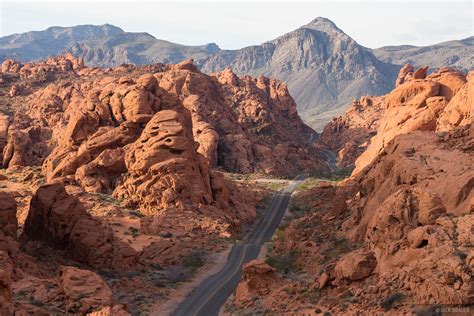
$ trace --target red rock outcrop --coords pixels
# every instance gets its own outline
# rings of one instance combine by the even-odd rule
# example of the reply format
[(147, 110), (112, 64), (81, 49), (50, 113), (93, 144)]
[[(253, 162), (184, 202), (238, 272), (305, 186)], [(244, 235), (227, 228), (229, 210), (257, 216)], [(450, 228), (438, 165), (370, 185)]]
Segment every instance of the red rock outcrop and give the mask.
[[(436, 131), (438, 126), (445, 126), (447, 112), (457, 116), (449, 126), (453, 127), (470, 123), (472, 103), (470, 105), (467, 94), (472, 83), (466, 82), (466, 78), (462, 73), (449, 69), (442, 69), (438, 72), (431, 74), (424, 79), (414, 79), (397, 86), (390, 94), (385, 97), (385, 112), (379, 124), (376, 135), (370, 140), (370, 144), (367, 149), (356, 161), (355, 175), (372, 161), (395, 136), (416, 131)], [(458, 96), (464, 100), (462, 102), (455, 100), (451, 103), (454, 94), (462, 90), (465, 96)]]
[[(148, 293), (154, 301), (166, 292), (159, 280), (166, 279), (168, 271), (152, 273), (152, 269), (182, 269), (186, 275), (185, 257), (199, 251), (199, 255), (222, 250), (234, 234), (243, 229), (256, 215), (256, 201), (262, 199), (266, 191), (241, 183), (233, 183), (219, 170), (287, 175), (327, 169), (324, 159), (310, 143), (315, 133), (301, 121), (286, 85), (274, 79), (239, 77), (229, 71), (209, 75), (201, 73), (190, 60), (177, 65), (158, 64), (140, 67), (128, 65), (107, 69), (85, 67), (82, 61), (67, 55), (35, 63), (24, 64), (8, 61), (2, 65), (2, 84), (0, 128), (1, 161), (7, 187), (0, 188), (14, 193), (19, 203), (21, 241), (15, 241), (18, 226), (12, 225), (12, 208), (8, 206), (5, 228), (9, 235), (0, 237), (0, 259), (6, 273), (0, 272), (0, 280), (6, 290), (0, 294), (9, 311), (35, 314), (90, 313), (98, 315), (127, 314), (126, 308), (112, 301), (106, 286), (97, 273), (106, 277), (117, 275), (109, 285), (115, 296), (127, 291), (125, 302), (132, 304), (130, 311), (148, 307), (147, 302), (133, 300), (138, 293)], [(127, 275), (137, 274), (131, 285)], [(81, 271), (68, 267), (80, 263)]]
[(278, 277), (275, 269), (263, 261), (257, 260), (253, 260), (243, 265), (243, 272), (242, 281), (237, 285), (235, 296), (236, 304), (241, 307), (243, 307), (254, 301), (256, 297), (269, 294), (272, 287), (278, 285)]
[(150, 210), (156, 207), (160, 209), (170, 206), (185, 207), (201, 204), (210, 204), (212, 200), (209, 175), (206, 166), (199, 161), (194, 148), (194, 144), (191, 132), (190, 120), (185, 118), (185, 114), (170, 110), (164, 110), (155, 114), (145, 127), (140, 137), (128, 149), (125, 158), (125, 164), (127, 168), (128, 174), (124, 180), (117, 188), (115, 193), (118, 197), (127, 199)]
[(189, 60), (172, 67), (169, 71), (157, 75), (160, 87), (178, 96), (183, 102), (184, 106), (190, 110), (192, 116), (194, 138), (200, 145), (198, 150), (210, 163), (211, 167), (219, 165), (230, 171), (247, 173), (258, 171), (268, 173), (288, 175), (316, 169), (324, 169), (325, 165), (317, 151), (308, 144), (313, 131), (303, 123), (296, 111), (296, 105), (289, 93), (286, 85), (277, 80), (261, 77), (256, 79), (246, 76), (240, 78), (228, 69), (210, 76), (202, 74)]
[(84, 313), (112, 306), (112, 292), (108, 285), (96, 274), (92, 271), (79, 269), (77, 268), (64, 266), (60, 268), (60, 287), (67, 298), (68, 302), (65, 310), (73, 310), (77, 313)]
[[(408, 65), (401, 72), (396, 88), (388, 95), (380, 97), (379, 112), (365, 106), (361, 115), (355, 112), (356, 104), (341, 117), (330, 123), (321, 137), (326, 148), (333, 145), (337, 153), (343, 142), (358, 141), (360, 136), (355, 129), (351, 130), (358, 120), (366, 128), (375, 122), (377, 126), (368, 146), (358, 159), (352, 176), (335, 187), (322, 186), (298, 194), (290, 210), (295, 218), (276, 237), (270, 256), (280, 264), (288, 264), (286, 260), (291, 260), (294, 273), (304, 276), (300, 279), (282, 274), (278, 280), (268, 286), (270, 290), (244, 306), (248, 312), (260, 308), (277, 313), (304, 313), (303, 307), (329, 311), (336, 314), (354, 313), (413, 313), (412, 304), (471, 306), (474, 302), (474, 280), (471, 269), (474, 256), (472, 239), (474, 200), (474, 126), (472, 119), (473, 94), (472, 73), (466, 75), (447, 68), (428, 75), (426, 67), (416, 71)], [(345, 141), (338, 143), (337, 136), (343, 137)]]
[(8, 59), (3, 62), (1, 66), (1, 72), (6, 73), (19, 74), (21, 79), (25, 79), (43, 76), (44, 77), (50, 74), (55, 74), (79, 71), (85, 67), (82, 59), (75, 58), (72, 54), (66, 54), (64, 55), (55, 57), (51, 57), (43, 61), (23, 64), (11, 59)]
[(319, 146), (329, 149), (336, 154), (338, 166), (352, 168), (356, 160), (366, 149), (370, 142), (370, 140), (376, 133), (380, 120), (384, 114), (385, 106), (385, 97), (366, 96), (359, 99), (361, 100), (355, 100), (349, 109), (341, 116), (335, 118), (325, 126), (318, 142)]
[(0, 313), (6, 315), (13, 314), (14, 309), (12, 296), (13, 296), (12, 288), (13, 268), (13, 262), (8, 252), (10, 247), (16, 248), (14, 241), (17, 237), (17, 233), (18, 223), (16, 217), (16, 201), (12, 195), (4, 192), (0, 192)]
[(443, 68), (428, 75), (426, 67), (415, 70), (409, 63), (401, 69), (396, 83), (396, 87), (390, 94), (380, 97), (362, 97), (360, 101), (355, 101), (345, 114), (335, 119), (326, 126), (320, 138), (319, 145), (323, 148), (327, 148), (334, 152), (338, 158), (338, 166), (343, 167), (355, 167), (356, 174), (373, 159), (389, 141), (397, 135), (417, 130), (441, 131), (472, 122), (472, 90), (472, 73), (467, 75), (449, 68)]
[(46, 142), (50, 136), (50, 129), (34, 126), (24, 129), (16, 129), (13, 125), (10, 129), (7, 142), (3, 150), (3, 159), (2, 164), (4, 168), (12, 168), (24, 166), (39, 165), (50, 152), (50, 148)]
[(17, 233), (18, 225), (16, 215), (17, 206), (14, 198), (11, 194), (4, 192), (0, 192), (0, 232), (2, 232), (4, 236), (9, 236), (15, 239), (17, 238)]
[(348, 279), (353, 281), (363, 279), (370, 275), (375, 268), (377, 264), (376, 259), (373, 254), (365, 249), (358, 249), (347, 254), (338, 262), (334, 269), (335, 277), (341, 279)]
[(88, 214), (85, 208), (77, 198), (68, 194), (60, 183), (40, 187), (32, 199), (28, 216), (25, 223), (24, 232), (26, 240), (39, 240), (59, 249), (63, 249), (73, 258), (87, 263), (96, 268), (103, 267), (112, 267), (118, 269), (127, 269), (136, 264), (138, 259), (137, 253), (129, 246), (115, 239), (112, 230)]
[[(217, 221), (226, 227), (238, 227), (242, 220), (249, 220), (253, 211), (241, 206), (236, 192), (227, 190), (228, 184), (212, 168), (217, 167), (239, 172), (260, 172), (286, 175), (327, 169), (326, 164), (315, 148), (308, 142), (314, 132), (302, 122), (296, 111), (296, 106), (285, 85), (279, 81), (265, 78), (253, 79), (249, 77), (239, 78), (229, 70), (211, 76), (201, 73), (190, 60), (177, 65), (157, 65), (141, 67), (126, 66), (105, 70), (100, 73), (89, 73), (79, 60), (73, 60), (66, 56), (40, 63), (54, 73), (69, 75), (67, 80), (49, 85), (24, 98), (27, 108), (22, 117), (16, 114), (14, 123), (8, 129), (8, 141), (3, 152), (4, 166), (10, 168), (32, 165), (41, 165), (49, 183), (56, 182), (81, 186), (86, 192), (111, 194), (150, 215), (173, 214), (166, 209), (191, 210)], [(203, 218), (199, 226), (215, 226)], [(9, 63), (7, 69), (17, 69)], [(79, 75), (82, 80), (72, 80)]]

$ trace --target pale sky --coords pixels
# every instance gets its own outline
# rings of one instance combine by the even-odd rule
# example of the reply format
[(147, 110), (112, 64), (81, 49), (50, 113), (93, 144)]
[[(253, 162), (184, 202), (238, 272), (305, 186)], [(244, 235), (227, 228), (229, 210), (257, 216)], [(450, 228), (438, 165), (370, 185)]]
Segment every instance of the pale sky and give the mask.
[(422, 46), (449, 40), (465, 38), (474, 34), (473, 19), (473, 1), (426, 1), (422, 0), (408, 1), (350, 1), (260, 1), (242, 0), (238, 2), (225, 0), (215, 1), (175, 1), (171, 2), (153, 1), (120, 1), (104, 0), (62, 1), (24, 0), (10, 1), (0, 0), (0, 36), (36, 30), (43, 30), (51, 26), (70, 26), (82, 24), (101, 24), (110, 23), (130, 32), (148, 32), (157, 38), (188, 45), (198, 45), (215, 42), (223, 49), (233, 49), (264, 43), (310, 22), (314, 18), (321, 16), (331, 19), (336, 25), (362, 45), (372, 48), (389, 45), (408, 44)]

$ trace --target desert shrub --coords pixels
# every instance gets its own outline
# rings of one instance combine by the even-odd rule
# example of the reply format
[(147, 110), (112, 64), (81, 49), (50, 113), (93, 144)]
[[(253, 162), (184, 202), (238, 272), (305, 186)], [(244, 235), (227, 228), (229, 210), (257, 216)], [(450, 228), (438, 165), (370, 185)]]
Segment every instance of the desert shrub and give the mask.
[(189, 268), (198, 268), (204, 265), (205, 261), (204, 262), (204, 257), (202, 252), (194, 251), (195, 252), (191, 252), (186, 256), (182, 258), (182, 265)]
[(139, 234), (139, 230), (137, 228), (133, 227), (129, 227), (129, 229), (131, 233), (131, 234), (133, 237), (137, 237)]
[(403, 297), (401, 293), (395, 293), (390, 295), (381, 302), (381, 307), (384, 308), (385, 311), (389, 311), (393, 306), (393, 305), (399, 301), (401, 301)]
[(295, 270), (294, 259), (295, 261), (295, 251), (291, 249), (288, 253), (280, 255), (270, 256), (266, 259), (266, 263), (275, 268), (279, 273), (286, 274)]
[(127, 213), (129, 213), (129, 215), (134, 216), (140, 218), (142, 218), (146, 216), (138, 210), (131, 210)]

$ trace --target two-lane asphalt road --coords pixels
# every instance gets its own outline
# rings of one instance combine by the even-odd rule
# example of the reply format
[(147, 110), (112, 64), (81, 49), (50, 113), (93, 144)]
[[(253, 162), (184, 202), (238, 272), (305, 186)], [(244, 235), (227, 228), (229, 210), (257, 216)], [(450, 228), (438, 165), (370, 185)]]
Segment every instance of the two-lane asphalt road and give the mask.
[(292, 193), (305, 177), (299, 176), (292, 181), (288, 187), (283, 190), (276, 193), (264, 216), (258, 224), (247, 243), (234, 245), (228, 257), (227, 262), (222, 270), (203, 281), (180, 305), (172, 314), (177, 316), (204, 315), (217, 315), (220, 308), (232, 293), (239, 282), (241, 278), (242, 268), (243, 264), (252, 260), (257, 257), (263, 244), (270, 239), (279, 225), (288, 205)]

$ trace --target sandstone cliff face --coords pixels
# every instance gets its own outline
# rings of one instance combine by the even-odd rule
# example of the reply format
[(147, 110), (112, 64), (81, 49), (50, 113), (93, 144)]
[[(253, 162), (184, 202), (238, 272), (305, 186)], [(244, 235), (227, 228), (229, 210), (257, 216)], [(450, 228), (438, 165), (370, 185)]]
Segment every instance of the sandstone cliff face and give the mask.
[(353, 168), (356, 159), (366, 150), (371, 138), (375, 135), (385, 109), (385, 97), (366, 96), (358, 100), (354, 100), (350, 108), (341, 116), (335, 118), (327, 124), (322, 133), (318, 142), (322, 146), (328, 148), (336, 154), (338, 166), (342, 167)]
[[(356, 129), (360, 127), (377, 134), (370, 139), (370, 143), (357, 160), (357, 166), (351, 177), (336, 187), (325, 185), (299, 193), (292, 208), (295, 218), (276, 238), (272, 258), (284, 258), (290, 252), (294, 271), (304, 273), (305, 278), (285, 277), (284, 273), (268, 287), (270, 291), (254, 294), (258, 298), (251, 304), (244, 296), (236, 297), (235, 305), (252, 310), (258, 305), (271, 312), (304, 312), (303, 305), (323, 311), (329, 309), (331, 313), (344, 313), (349, 311), (413, 313), (412, 304), (442, 304), (469, 305), (474, 303), (474, 279), (472, 275), (473, 252), (472, 239), (474, 200), (474, 145), (472, 72), (466, 75), (451, 69), (442, 69), (427, 76), (426, 68), (417, 70), (407, 65), (400, 73), (396, 88), (387, 96), (375, 98), (381, 102), (377, 108), (370, 107), (372, 97), (356, 102), (346, 114), (330, 123), (322, 136), (322, 140), (343, 152), (343, 148), (337, 141), (338, 134), (350, 141), (358, 142), (369, 139)], [(248, 281), (246, 276), (239, 286), (243, 288)], [(283, 293), (292, 293), (284, 298)]]
[[(467, 124), (472, 122), (472, 92), (472, 83), (467, 83), (467, 79), (472, 80), (472, 73), (467, 78), (462, 73), (449, 69), (443, 69), (425, 77), (425, 73), (420, 76), (424, 78), (416, 78), (416, 72), (408, 72), (400, 85), (386, 96), (384, 115), (379, 124), (376, 135), (372, 138), (367, 150), (356, 160), (354, 174), (359, 172), (377, 156), (388, 142), (398, 135), (420, 130), (427, 131), (439, 131), (447, 127), (454, 127)], [(461, 90), (465, 91), (459, 97), (462, 101), (455, 100), (451, 103), (452, 97)]]
[(54, 247), (65, 249), (69, 256), (79, 261), (83, 261), (95, 268), (106, 267), (120, 269), (126, 269), (136, 265), (138, 257), (136, 252), (128, 245), (114, 239), (113, 233), (111, 229), (89, 215), (84, 207), (76, 197), (68, 195), (61, 183), (40, 187), (31, 201), (30, 208), (24, 227), (25, 238), (29, 240), (41, 240)]
[(354, 102), (344, 115), (334, 119), (325, 127), (320, 139), (320, 144), (332, 150), (338, 157), (338, 162), (341, 167), (349, 167), (356, 166), (355, 173), (359, 171), (371, 161), (383, 147), (387, 143), (397, 135), (419, 130), (442, 131), (472, 122), (472, 72), (467, 75), (449, 68), (443, 68), (427, 76), (427, 67), (415, 70), (413, 66), (407, 64), (401, 69), (396, 82), (396, 88), (389, 94), (379, 97), (364, 97)]
[(194, 136), (200, 145), (198, 151), (206, 157), (211, 166), (220, 166), (229, 171), (244, 173), (259, 171), (270, 174), (290, 175), (324, 168), (323, 160), (309, 142), (314, 132), (304, 124), (298, 115), (295, 103), (289, 94), (286, 85), (276, 80), (263, 77), (256, 79), (248, 77), (239, 78), (232, 71), (228, 70), (208, 76), (200, 72), (194, 66), (183, 63), (164, 73), (159, 86), (179, 96), (186, 108), (191, 112)]
[[(20, 248), (20, 243), (17, 238), (17, 231), (18, 223), (16, 217), (17, 204), (13, 195), (0, 191), (0, 210), (2, 219), (0, 233), (0, 314), (5, 315), (21, 314), (46, 315), (53, 313), (87, 313), (105, 308), (113, 308), (122, 315), (129, 315), (121, 305), (114, 303), (109, 286), (95, 273), (91, 271), (68, 266), (61, 266), (57, 274), (50, 274), (56, 264), (50, 257), (46, 264), (24, 253), (25, 245)], [(64, 195), (60, 195), (56, 197), (43, 195), (41, 201), (35, 201), (36, 209), (31, 213), (38, 212), (38, 208), (49, 207), (40, 203), (44, 202), (48, 204), (47, 198), (61, 200), (56, 205), (52, 215), (48, 218), (46, 213), (39, 214), (35, 213), (34, 216), (44, 216), (43, 223), (48, 222), (54, 225), (49, 227), (27, 227), (31, 234), (35, 229), (37, 236), (41, 235), (53, 240), (58, 244), (72, 242), (76, 242), (75, 246), (79, 246), (77, 237), (85, 237), (80, 243), (83, 251), (99, 253), (105, 248), (96, 248), (96, 243), (88, 244), (87, 240), (92, 241), (91, 237), (78, 234), (78, 231), (65, 231), (74, 225), (58, 221), (58, 211), (62, 213), (62, 217), (77, 218), (78, 212), (69, 213), (72, 207), (78, 209), (79, 205), (73, 205), (73, 196), (61, 201)], [(82, 259), (92, 258), (84, 252), (80, 255), (86, 255)], [(68, 204), (69, 207), (62, 208), (59, 204)], [(53, 186), (42, 190), (59, 189)], [(93, 230), (92, 233), (101, 234), (98, 230)], [(61, 233), (72, 234), (69, 239), (68, 235), (61, 235)], [(97, 227), (87, 225), (88, 229)], [(83, 218), (88, 216), (82, 213)], [(43, 232), (44, 228), (49, 229)], [(55, 231), (50, 231), (54, 227)]]

